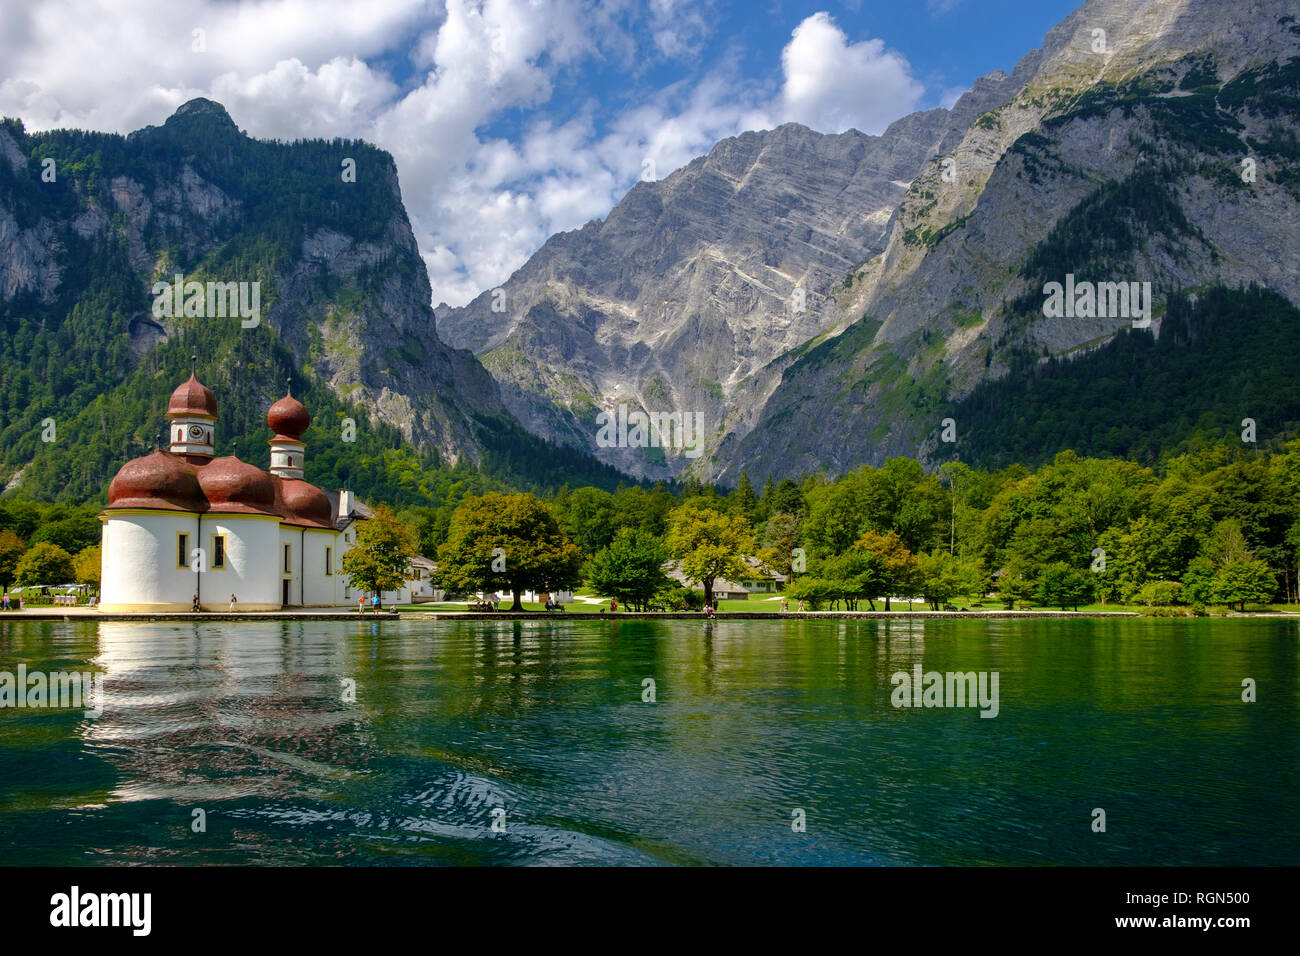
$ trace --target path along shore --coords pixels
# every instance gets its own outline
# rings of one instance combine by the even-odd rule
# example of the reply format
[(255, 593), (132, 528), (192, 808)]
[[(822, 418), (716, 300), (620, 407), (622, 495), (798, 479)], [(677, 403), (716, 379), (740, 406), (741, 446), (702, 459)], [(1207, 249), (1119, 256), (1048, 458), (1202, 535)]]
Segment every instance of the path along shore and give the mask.
[[(533, 611), (511, 612), (430, 611), (370, 612), (359, 614), (356, 610), (288, 609), (273, 611), (227, 612), (106, 612), (84, 607), (41, 607), (0, 612), (0, 622), (5, 620), (203, 621), (328, 620), (345, 621), (372, 620), (542, 620), (567, 621), (644, 619), (651, 620), (707, 620), (702, 612), (608, 612), (576, 613)], [(755, 620), (956, 619), (1096, 618), (1142, 616), (1132, 610), (1115, 612), (1040, 610), (1016, 611), (994, 609), (975, 611), (894, 610), (890, 611), (718, 612), (713, 619), (722, 621)], [(1281, 611), (1272, 614), (1244, 616), (1281, 616)]]

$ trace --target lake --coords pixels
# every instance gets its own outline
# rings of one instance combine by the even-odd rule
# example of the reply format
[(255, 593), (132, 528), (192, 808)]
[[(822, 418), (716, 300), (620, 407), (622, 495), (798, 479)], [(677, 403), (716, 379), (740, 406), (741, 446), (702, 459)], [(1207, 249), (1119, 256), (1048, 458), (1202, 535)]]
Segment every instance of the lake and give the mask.
[[(0, 865), (213, 864), (1235, 865), (1300, 863), (1300, 622), (1289, 619), (1058, 619), (1031, 620), (665, 621), (69, 622), (0, 621), (0, 672), (90, 670), (105, 677), (104, 711), (96, 718), (74, 708), (0, 708)], [(997, 674), (997, 708), (893, 707), (895, 673), (914, 674), (921, 671)], [(1246, 678), (1256, 681), (1256, 702), (1241, 700)], [(1095, 832), (1096, 809), (1105, 810), (1105, 832)]]

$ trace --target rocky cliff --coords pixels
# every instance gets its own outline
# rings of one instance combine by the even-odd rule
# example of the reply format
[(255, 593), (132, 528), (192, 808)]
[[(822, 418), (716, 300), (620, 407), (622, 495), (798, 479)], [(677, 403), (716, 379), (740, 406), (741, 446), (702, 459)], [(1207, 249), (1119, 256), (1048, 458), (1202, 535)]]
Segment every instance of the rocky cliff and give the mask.
[[(900, 454), (930, 459), (942, 451), (942, 414), (984, 379), (1027, 373), (1034, 363), (1094, 348), (1133, 323), (1129, 317), (1080, 314), (1046, 316), (1044, 289), (1048, 282), (1151, 282), (1156, 335), (1167, 298), (1176, 291), (1258, 283), (1300, 302), (1297, 159), (1300, 28), (1284, 1), (1225, 5), (1194, 0), (1139, 3), (1090, 0), (1047, 36), (1043, 50), (1026, 59), (1034, 74), (1008, 103), (979, 116), (956, 144), (921, 170), (897, 209), (884, 252), (857, 275), (846, 313), (860, 317), (841, 335), (805, 352), (786, 368), (749, 432), (728, 434), (710, 466), (713, 476), (843, 468)], [(958, 446), (964, 423), (954, 420)]]
[[(14, 120), (0, 128), (0, 310), (13, 362), (0, 376), (9, 469), (52, 451), (34, 440), (44, 417), (107, 446), (100, 453), (120, 460), (124, 442), (145, 440), (159, 409), (113, 398), (121, 388), (139, 398), (168, 384), (142, 380), (175, 375), (176, 351), (196, 352), (201, 374), (222, 393), (225, 410), (236, 418), (246, 399), (251, 420), (229, 422), (227, 439), (258, 428), (255, 412), (283, 392), (288, 374), (297, 379), (299, 392), (320, 383), (362, 427), (392, 427), (417, 449), (447, 463), (478, 460), (477, 415), (507, 418), (495, 384), (470, 353), (450, 348), (437, 336), (428, 280), (400, 196), (396, 169), (390, 155), (357, 141), (278, 143), (248, 139), (218, 103), (199, 99), (185, 104), (163, 124), (123, 136), (62, 130), (30, 135)], [(260, 312), (255, 320), (156, 309), (154, 286), (181, 280), (257, 284)], [(97, 394), (109, 397), (100, 421), (84, 422), (86, 405)], [(84, 478), (88, 495), (107, 464), (96, 461)]]
[[(982, 78), (954, 107), (906, 116), (878, 138), (851, 132), (829, 137), (793, 125), (732, 138), (659, 183), (639, 183), (605, 220), (553, 238), (498, 290), (438, 316), (449, 341), (475, 350), (500, 384), (511, 411), (538, 433), (590, 450), (638, 475), (694, 472), (710, 479), (845, 468), (899, 454), (934, 459), (942, 415), (980, 382), (1099, 345), (1131, 322), (1126, 317), (1042, 315), (1043, 287), (1049, 281), (1151, 282), (1156, 333), (1166, 298), (1175, 290), (1259, 282), (1297, 299), (1295, 68), (1300, 29), (1284, 0), (1221, 4), (1205, 0), (1089, 0), (1053, 30), (1013, 71)], [(695, 458), (646, 448), (597, 448), (596, 415), (625, 403), (631, 408), (701, 413), (706, 433), (705, 453)]]

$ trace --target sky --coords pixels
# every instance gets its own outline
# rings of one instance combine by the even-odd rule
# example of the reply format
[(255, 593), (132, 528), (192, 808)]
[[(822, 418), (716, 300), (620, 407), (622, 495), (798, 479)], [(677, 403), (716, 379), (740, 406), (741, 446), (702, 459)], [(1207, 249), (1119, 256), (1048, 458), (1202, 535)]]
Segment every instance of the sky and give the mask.
[(911, 111), (949, 105), (980, 76), (998, 69), (1009, 72), (1079, 0), (859, 0), (842, 3), (769, 0), (133, 0), (39, 0), (0, 5), (0, 115), (20, 118), (29, 130), (69, 127), (124, 133), (165, 120), (181, 103), (200, 95), (219, 101), (248, 135), (269, 139), (356, 137), (375, 143), (395, 156), (407, 210), (432, 283), (433, 303), (459, 305), (500, 284), (553, 234), (604, 216), (638, 179), (662, 179), (728, 136), (793, 121), (830, 134), (853, 128), (874, 135)]

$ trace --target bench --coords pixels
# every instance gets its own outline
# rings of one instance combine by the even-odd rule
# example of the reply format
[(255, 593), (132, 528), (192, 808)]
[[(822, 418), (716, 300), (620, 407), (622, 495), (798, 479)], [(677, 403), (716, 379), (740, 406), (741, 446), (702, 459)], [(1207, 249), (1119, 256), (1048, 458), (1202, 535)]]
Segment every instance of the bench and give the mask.
[(1018, 605), (1018, 610), (1023, 611), (1029, 611), (1033, 610), (1032, 605), (1024, 604)]

